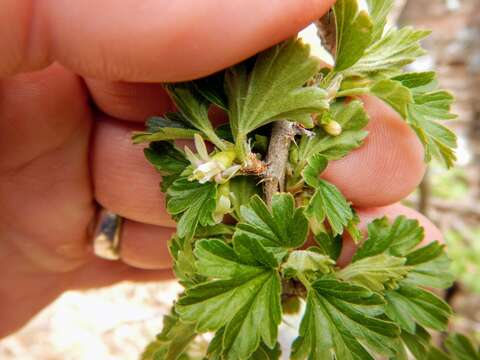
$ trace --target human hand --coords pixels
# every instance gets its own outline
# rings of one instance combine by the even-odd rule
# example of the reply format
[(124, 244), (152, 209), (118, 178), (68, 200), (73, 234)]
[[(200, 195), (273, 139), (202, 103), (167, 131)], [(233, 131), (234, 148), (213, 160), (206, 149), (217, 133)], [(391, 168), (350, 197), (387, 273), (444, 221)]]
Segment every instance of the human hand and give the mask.
[[(223, 1), (219, 0), (191, 1), (126, 0), (120, 5), (112, 0), (50, 1), (5, 0), (1, 5), (0, 42), (2, 53), (0, 68), (2, 98), (0, 104), (0, 267), (3, 277), (0, 283), (0, 337), (13, 332), (65, 290), (103, 286), (124, 280), (157, 280), (169, 277), (171, 264), (166, 245), (174, 226), (164, 208), (164, 198), (158, 188), (159, 176), (144, 160), (142, 149), (131, 145), (131, 131), (140, 128), (146, 117), (173, 109), (160, 83), (200, 77), (233, 64), (269, 46), (293, 35), (328, 9), (333, 0)], [(440, 239), (439, 231), (419, 214), (396, 203), (418, 184), (424, 171), (422, 146), (408, 126), (390, 108), (374, 98), (365, 98), (366, 107), (370, 114), (369, 135), (364, 146), (344, 159), (331, 164), (324, 176), (339, 187), (358, 209), (363, 224), (373, 218), (385, 215), (393, 218), (401, 214), (418, 218), (426, 229), (426, 239)], [(97, 259), (90, 250), (91, 235), (88, 230), (95, 219), (95, 202), (125, 217), (122, 239), (121, 262), (111, 262)], [(346, 262), (354, 247), (346, 246), (341, 261)]]

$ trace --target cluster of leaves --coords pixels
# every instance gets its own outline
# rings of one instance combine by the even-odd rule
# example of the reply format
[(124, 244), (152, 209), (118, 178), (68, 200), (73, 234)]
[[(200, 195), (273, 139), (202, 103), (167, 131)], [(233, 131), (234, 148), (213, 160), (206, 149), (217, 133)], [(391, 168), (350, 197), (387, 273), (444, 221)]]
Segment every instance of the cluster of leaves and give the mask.
[(335, 66), (326, 77), (326, 83), (341, 83), (337, 96), (372, 94), (382, 99), (398, 112), (416, 132), (425, 147), (427, 160), (434, 156), (450, 168), (454, 164), (455, 158), (456, 136), (449, 129), (437, 122), (439, 120), (451, 120), (457, 117), (450, 113), (450, 107), (455, 98), (445, 90), (438, 90), (434, 72), (402, 73), (403, 67), (411, 63), (418, 57), (425, 54), (418, 41), (429, 35), (429, 31), (417, 30), (407, 27), (400, 29), (391, 29), (385, 32), (386, 16), (393, 5), (394, 0), (367, 0), (370, 12), (370, 16), (364, 11), (359, 11), (356, 0), (345, 0), (336, 3), (334, 10), (337, 26), (337, 54)]
[[(369, 11), (360, 11), (356, 0), (337, 0), (333, 10), (337, 26), (335, 66), (323, 69), (320, 61), (310, 55), (308, 46), (298, 39), (285, 41), (233, 67), (204, 79), (166, 86), (179, 111), (150, 119), (145, 132), (134, 134), (134, 143), (150, 142), (144, 154), (162, 175), (162, 190), (167, 194), (167, 209), (178, 224), (177, 233), (169, 242), (175, 273), (185, 288), (165, 322), (163, 331), (144, 353), (144, 359), (278, 359), (281, 353), (278, 341), (278, 328), (286, 311), (291, 313), (293, 304), (305, 303), (297, 339), (292, 343), (290, 359), (406, 359), (409, 353), (419, 360), (432, 351), (428, 330), (445, 331), (451, 310), (447, 304), (428, 289), (449, 287), (452, 280), (443, 246), (436, 241), (422, 247), (423, 230), (417, 221), (400, 217), (391, 221), (385, 218), (375, 220), (368, 227), (368, 237), (364, 238), (358, 227), (359, 218), (337, 187), (320, 177), (330, 161), (342, 158), (362, 144), (369, 119), (359, 95), (372, 94), (389, 103), (416, 132), (425, 146), (427, 159), (434, 155), (450, 167), (454, 160), (455, 136), (436, 120), (452, 119), (449, 108), (453, 98), (446, 92), (435, 88), (434, 73), (402, 73), (402, 68), (424, 53), (418, 42), (428, 33), (407, 28), (385, 30), (386, 17), (393, 4), (393, 0), (368, 0)], [(284, 192), (275, 194), (269, 204), (263, 202), (260, 184), (269, 165), (265, 160), (272, 124), (278, 120), (289, 120), (298, 131), (290, 148)], [(342, 250), (342, 237), (347, 231), (358, 246), (350, 264), (342, 268), (336, 265)], [(212, 105), (228, 113), (229, 124), (214, 127), (208, 115)], [(174, 140), (194, 138), (198, 154), (175, 147)], [(194, 344), (198, 334), (212, 334), (213, 338), (203, 352)], [(202, 140), (210, 142), (214, 148), (209, 151)], [(230, 221), (222, 222), (226, 214)]]

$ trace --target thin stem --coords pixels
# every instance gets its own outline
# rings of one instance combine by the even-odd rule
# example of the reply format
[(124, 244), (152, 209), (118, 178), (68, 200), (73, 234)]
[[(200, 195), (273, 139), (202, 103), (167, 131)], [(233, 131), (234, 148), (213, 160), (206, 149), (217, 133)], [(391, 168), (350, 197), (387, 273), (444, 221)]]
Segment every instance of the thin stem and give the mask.
[(238, 160), (243, 164), (245, 164), (247, 160), (246, 146), (246, 142), (247, 140), (246, 136), (239, 134), (236, 139), (235, 144), (235, 149), (237, 157)]

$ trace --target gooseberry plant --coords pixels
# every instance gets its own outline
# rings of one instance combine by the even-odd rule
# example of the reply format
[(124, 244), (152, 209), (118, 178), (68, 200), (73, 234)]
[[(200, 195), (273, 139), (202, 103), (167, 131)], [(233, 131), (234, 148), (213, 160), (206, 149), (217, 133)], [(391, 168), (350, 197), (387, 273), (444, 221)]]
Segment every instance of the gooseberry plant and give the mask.
[[(185, 288), (164, 320), (163, 330), (142, 355), (144, 359), (279, 359), (281, 355), (278, 330), (283, 315), (298, 312), (302, 319), (290, 353), (282, 356), (294, 359), (407, 359), (409, 355), (419, 360), (453, 356), (431, 346), (429, 331), (445, 331), (452, 309), (430, 289), (448, 287), (453, 280), (443, 245), (438, 242), (422, 245), (424, 231), (417, 221), (402, 217), (377, 219), (368, 225), (368, 237), (358, 230), (359, 219), (351, 205), (335, 185), (320, 177), (330, 161), (340, 159), (359, 147), (369, 134), (365, 129), (369, 119), (362, 102), (362, 95), (374, 95), (392, 107), (416, 133), (423, 144), (427, 161), (434, 157), (450, 168), (455, 160), (456, 137), (441, 121), (456, 118), (449, 110), (454, 98), (449, 92), (438, 89), (434, 72), (403, 72), (404, 67), (425, 53), (419, 42), (430, 32), (407, 28), (385, 30), (387, 16), (394, 0), (368, 0), (368, 11), (360, 10), (356, 0), (338, 0), (328, 16), (335, 36), (334, 65), (328, 68), (310, 53), (309, 46), (297, 38), (287, 40), (223, 71), (199, 80), (164, 85), (179, 111), (147, 120), (146, 131), (133, 134), (134, 143), (150, 143), (144, 154), (162, 176), (161, 190), (166, 193), (167, 209), (177, 223), (177, 232), (169, 244), (176, 276)], [(350, 264), (342, 268), (336, 264), (342, 249), (342, 237), (347, 233), (357, 243), (357, 249)], [(209, 115), (212, 106), (224, 109), (229, 123), (214, 127)], [(192, 139), (196, 148), (178, 148), (176, 140)], [(204, 333), (212, 334), (208, 346), (199, 346), (198, 339)]]

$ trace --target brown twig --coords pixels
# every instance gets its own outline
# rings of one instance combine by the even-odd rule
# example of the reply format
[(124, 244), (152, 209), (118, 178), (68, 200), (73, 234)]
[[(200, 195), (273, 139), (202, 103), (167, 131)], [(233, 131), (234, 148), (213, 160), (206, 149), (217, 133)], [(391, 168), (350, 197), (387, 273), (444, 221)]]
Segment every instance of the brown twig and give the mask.
[(294, 136), (293, 123), (285, 120), (281, 120), (274, 123), (266, 161), (268, 165), (265, 177), (264, 187), (266, 202), (270, 205), (274, 194), (279, 191), (283, 191), (285, 186), (285, 176), (290, 146)]

